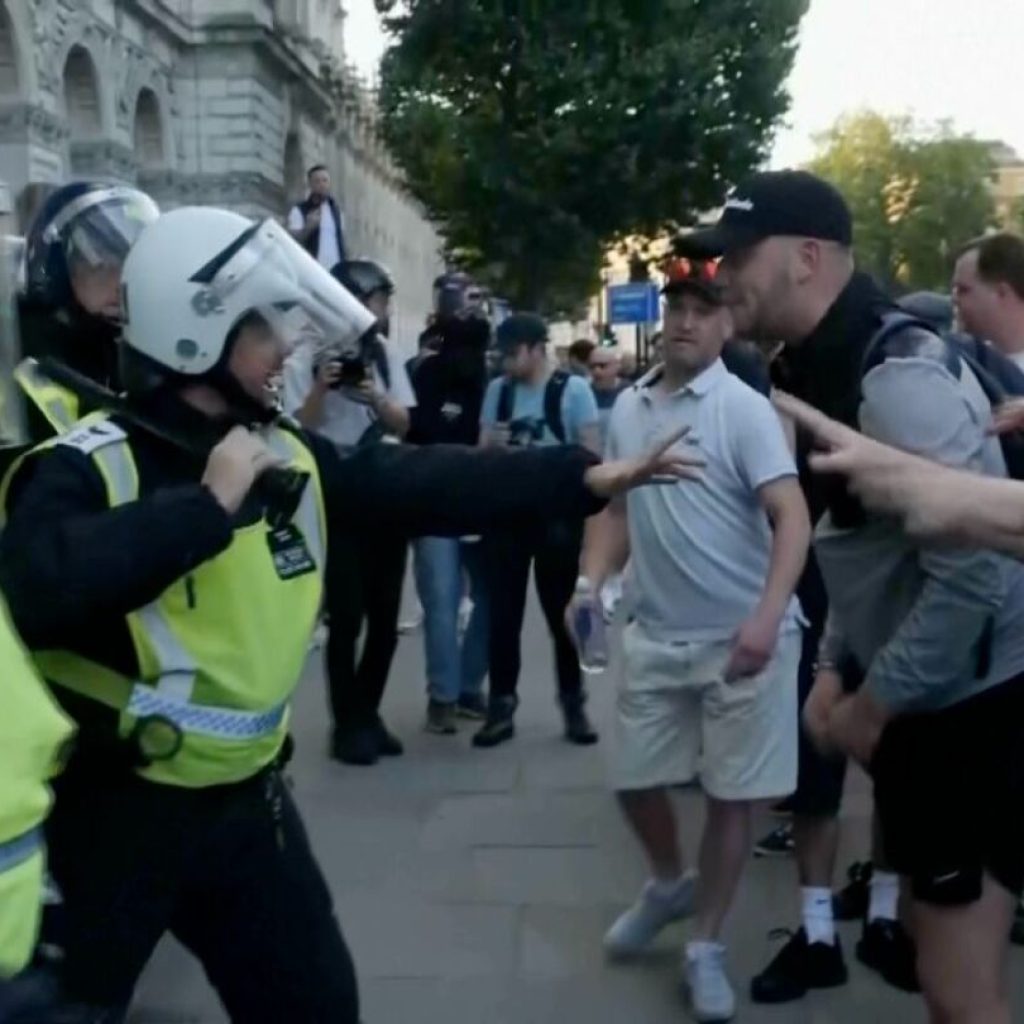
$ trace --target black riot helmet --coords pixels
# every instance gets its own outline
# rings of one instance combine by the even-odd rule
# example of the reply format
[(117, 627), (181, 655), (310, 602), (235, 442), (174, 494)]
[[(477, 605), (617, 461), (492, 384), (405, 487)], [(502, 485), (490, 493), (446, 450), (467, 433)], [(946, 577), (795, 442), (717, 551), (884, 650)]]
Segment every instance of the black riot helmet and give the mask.
[(382, 292), (388, 296), (393, 295), (395, 288), (393, 278), (387, 269), (375, 261), (363, 257), (340, 261), (331, 271), (332, 275), (354, 296), (364, 303), (374, 294)]
[(434, 312), (439, 322), (450, 318), (465, 319), (486, 319), (487, 315), (486, 296), (483, 288), (469, 275), (461, 271), (449, 271), (435, 279), (433, 288), (434, 296)]
[(159, 208), (149, 196), (133, 187), (103, 182), (81, 181), (62, 186), (48, 198), (30, 227), (26, 239), (24, 292), (27, 300), (54, 313), (63, 312), (76, 318), (84, 316), (116, 321), (120, 318), (118, 297), (121, 270), (129, 249), (144, 227), (159, 217)]

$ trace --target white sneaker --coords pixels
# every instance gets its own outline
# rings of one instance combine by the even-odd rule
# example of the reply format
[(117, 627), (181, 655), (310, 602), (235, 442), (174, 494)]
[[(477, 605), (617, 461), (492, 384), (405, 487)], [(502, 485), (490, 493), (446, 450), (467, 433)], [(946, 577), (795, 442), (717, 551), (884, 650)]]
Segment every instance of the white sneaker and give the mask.
[(684, 963), (685, 984), (688, 991), (692, 1013), (696, 1021), (706, 1024), (729, 1021), (735, 1014), (736, 1002), (735, 995), (725, 972), (725, 947), (717, 943), (706, 942), (702, 943), (691, 943), (687, 946)]
[(607, 932), (604, 941), (605, 950), (612, 956), (626, 956), (638, 954), (670, 923), (685, 918), (693, 913), (696, 882), (696, 873), (691, 871), (683, 875), (676, 884), (674, 892), (667, 897), (660, 892), (657, 883), (651, 879), (646, 883), (636, 903), (619, 917)]

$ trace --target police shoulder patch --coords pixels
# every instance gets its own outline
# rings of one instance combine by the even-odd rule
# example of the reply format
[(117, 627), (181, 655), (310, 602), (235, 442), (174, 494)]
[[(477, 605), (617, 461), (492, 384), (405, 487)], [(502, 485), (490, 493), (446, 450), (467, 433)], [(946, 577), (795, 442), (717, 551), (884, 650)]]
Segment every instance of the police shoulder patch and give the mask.
[(91, 422), (81, 422), (55, 440), (54, 444), (74, 448), (87, 455), (111, 444), (125, 440), (127, 436), (124, 430), (108, 419), (101, 419)]

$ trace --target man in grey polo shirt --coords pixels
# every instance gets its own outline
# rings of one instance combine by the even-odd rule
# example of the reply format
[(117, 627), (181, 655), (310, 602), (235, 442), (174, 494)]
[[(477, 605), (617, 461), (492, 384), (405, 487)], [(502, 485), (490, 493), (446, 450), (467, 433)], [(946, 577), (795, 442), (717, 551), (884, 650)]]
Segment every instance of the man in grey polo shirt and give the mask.
[[(608, 457), (617, 459), (643, 450), (649, 440), (686, 425), (707, 466), (697, 485), (652, 488), (610, 508), (588, 529), (581, 569), (593, 592), (632, 555), (637, 617), (625, 634), (625, 671), (617, 702), (617, 749), (613, 776), (624, 814), (644, 848), (653, 874), (635, 905), (616, 921), (605, 939), (612, 954), (638, 952), (671, 920), (697, 913), (684, 964), (694, 1015), (701, 1021), (728, 1020), (735, 1011), (735, 998), (724, 971), (724, 949), (718, 938), (751, 848), (750, 819), (752, 801), (786, 796), (795, 789), (797, 761), (797, 668), (800, 655), (800, 610), (793, 593), (805, 561), (810, 535), (808, 515), (783, 429), (768, 400), (726, 370), (719, 355), (731, 331), (731, 319), (712, 280), (700, 273), (667, 286), (663, 363), (620, 397), (609, 424)], [(707, 797), (707, 821), (699, 855), (699, 880), (685, 869), (667, 789), (699, 774)]]

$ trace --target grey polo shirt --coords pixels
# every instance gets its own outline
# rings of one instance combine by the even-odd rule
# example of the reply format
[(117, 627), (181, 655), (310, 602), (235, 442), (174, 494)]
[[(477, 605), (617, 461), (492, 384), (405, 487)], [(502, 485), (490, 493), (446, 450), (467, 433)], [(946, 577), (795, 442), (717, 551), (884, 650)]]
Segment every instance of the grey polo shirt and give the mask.
[[(726, 370), (720, 359), (684, 387), (671, 394), (653, 385), (659, 373), (657, 368), (620, 396), (610, 418), (607, 450), (609, 459), (639, 456), (657, 440), (686, 424), (706, 464), (701, 481), (640, 488), (629, 493), (627, 500), (636, 619), (650, 636), (668, 641), (713, 640), (731, 637), (760, 601), (770, 564), (772, 531), (757, 496), (759, 488), (777, 479), (796, 476), (795, 464), (779, 420), (769, 401)], [(800, 614), (798, 601), (792, 599), (782, 628), (797, 628)]]

